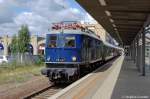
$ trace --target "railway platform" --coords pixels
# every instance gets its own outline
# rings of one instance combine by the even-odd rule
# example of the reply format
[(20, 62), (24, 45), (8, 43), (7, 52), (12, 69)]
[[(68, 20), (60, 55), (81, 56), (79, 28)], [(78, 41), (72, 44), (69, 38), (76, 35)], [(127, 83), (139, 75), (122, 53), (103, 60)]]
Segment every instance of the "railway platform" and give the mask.
[(123, 65), (119, 76), (116, 84), (112, 94), (112, 98), (110, 99), (150, 99), (150, 80), (149, 76), (142, 76), (140, 72), (138, 72), (136, 65), (131, 59), (130, 57), (126, 57), (123, 63)]
[(61, 91), (49, 98), (50, 99), (107, 99), (111, 98), (111, 95), (116, 82), (122, 65), (124, 58), (124, 56), (120, 56), (120, 57), (111, 61), (107, 63), (103, 66), (99, 68), (95, 71), (89, 74), (77, 81)]
[(120, 57), (109, 62), (95, 71), (87, 75), (69, 86), (51, 97), (48, 99), (130, 99), (134, 98), (139, 99), (150, 99), (150, 89), (149, 85), (150, 83), (150, 79), (147, 77), (143, 77), (138, 71), (133, 61), (127, 57), (121, 56)]

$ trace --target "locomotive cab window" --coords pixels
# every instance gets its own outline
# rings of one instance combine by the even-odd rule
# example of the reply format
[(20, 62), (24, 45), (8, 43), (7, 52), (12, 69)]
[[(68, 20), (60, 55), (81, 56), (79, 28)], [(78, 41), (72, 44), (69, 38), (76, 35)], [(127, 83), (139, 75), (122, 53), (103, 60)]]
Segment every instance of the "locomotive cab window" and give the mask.
[(53, 48), (57, 46), (56, 45), (57, 36), (50, 36), (49, 45), (49, 47)]
[(75, 47), (75, 37), (73, 36), (67, 36), (69, 37), (65, 37), (65, 47)]

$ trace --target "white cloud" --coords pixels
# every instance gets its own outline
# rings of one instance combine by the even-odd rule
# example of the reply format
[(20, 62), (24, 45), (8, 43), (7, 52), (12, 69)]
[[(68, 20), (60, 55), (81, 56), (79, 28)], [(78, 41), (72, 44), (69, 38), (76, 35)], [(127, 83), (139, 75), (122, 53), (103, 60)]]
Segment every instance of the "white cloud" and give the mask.
[[(22, 24), (26, 24), (28, 25), (31, 32), (31, 33), (35, 34), (40, 33), (46, 33), (48, 32), (48, 28), (50, 28), (51, 23), (55, 22), (66, 21), (81, 21), (81, 20), (85, 21), (85, 20), (89, 22), (90, 20), (92, 23), (93, 19), (85, 12), (81, 12), (78, 8), (74, 8), (70, 7), (68, 2), (65, 0), (4, 0), (0, 0), (1, 4), (0, 2), (0, 33), (5, 33), (12, 34), (17, 33), (17, 32), (19, 28)], [(24, 11), (24, 9), (28, 9), (26, 12), (26, 10)], [(22, 8), (23, 10), (21, 10)]]
[(75, 8), (71, 8), (71, 9), (74, 13), (79, 14), (80, 13), (79, 9)]
[(5, 35), (10, 35), (15, 34), (19, 27), (14, 23), (2, 23), (4, 24), (0, 24), (0, 36)]
[(0, 3), (3, 3), (4, 1), (5, 0), (0, 0)]
[(28, 25), (31, 32), (35, 34), (38, 34), (44, 32), (48, 32), (49, 22), (46, 18), (34, 13), (30, 12), (24, 12), (19, 15), (14, 19), (16, 24), (19, 26), (22, 26), (20, 25), (24, 24)]
[(86, 12), (86, 16), (85, 21), (92, 23), (97, 23), (97, 22), (92, 16), (87, 13)]
[(48, 20), (47, 20), (43, 17), (37, 14), (30, 12), (24, 12), (20, 14), (16, 17), (15, 18), (14, 20), (16, 24), (20, 25), (25, 24), (32, 25), (36, 25), (40, 24), (44, 22), (44, 23), (48, 23)]

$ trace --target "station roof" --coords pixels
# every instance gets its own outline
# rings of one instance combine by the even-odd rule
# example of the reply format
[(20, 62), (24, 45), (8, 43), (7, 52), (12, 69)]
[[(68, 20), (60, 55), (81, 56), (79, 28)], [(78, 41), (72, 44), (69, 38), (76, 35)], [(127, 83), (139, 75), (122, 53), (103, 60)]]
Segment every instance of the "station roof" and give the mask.
[(148, 17), (150, 13), (150, 0), (76, 0), (81, 6), (99, 22), (106, 30), (111, 35), (118, 41), (121, 42), (123, 42), (124, 45), (130, 45), (133, 40), (138, 32), (143, 28), (146, 23), (147, 25), (147, 20), (150, 20)]

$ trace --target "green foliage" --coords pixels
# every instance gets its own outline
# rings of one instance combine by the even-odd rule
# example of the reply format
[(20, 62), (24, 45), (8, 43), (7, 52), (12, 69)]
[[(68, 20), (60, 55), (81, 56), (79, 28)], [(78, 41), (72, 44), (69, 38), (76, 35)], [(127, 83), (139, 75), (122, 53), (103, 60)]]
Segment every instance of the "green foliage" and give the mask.
[(30, 33), (28, 29), (27, 25), (22, 25), (21, 28), (18, 33), (18, 39), (16, 35), (13, 36), (12, 42), (10, 46), (10, 48), (13, 54), (20, 53), (24, 53), (28, 51), (28, 47), (30, 42)]
[(30, 36), (30, 33), (28, 29), (27, 25), (22, 25), (21, 28), (18, 33), (18, 39), (16, 35), (15, 34), (12, 40), (12, 44), (11, 42), (10, 48), (13, 54), (20, 53), (24, 53), (29, 51)]
[(23, 57), (24, 53), (29, 52), (30, 48), (29, 50), (30, 37), (30, 33), (28, 29), (27, 25), (22, 25), (21, 28), (18, 33), (18, 38), (15, 34), (12, 40), (12, 42), (10, 46), (10, 51), (11, 49), (12, 54), (16, 55), (16, 54), (20, 55), (19, 58), (20, 62), (23, 63)]
[(28, 52), (29, 48), (30, 38), (30, 34), (27, 26), (25, 25), (24, 24), (21, 28), (21, 30), (19, 30), (18, 41), (18, 50), (21, 54), (22, 53)]
[(42, 56), (38, 56), (38, 58), (35, 62), (35, 65), (44, 65), (44, 57)]
[(35, 76), (41, 76), (41, 74), (40, 70), (45, 67), (43, 66), (45, 65), (41, 66), (43, 65), (38, 66), (36, 65), (24, 66), (20, 65), (22, 66), (16, 65), (18, 66), (10, 66), (2, 68), (1, 66), (0, 71), (0, 85), (6, 84), (10, 84), (15, 83), (15, 84), (17, 83), (21, 83), (27, 81), (31, 79)]
[(18, 44), (17, 46), (18, 42), (16, 35), (14, 35), (12, 41), (11, 46), (10, 44), (10, 49), (13, 54), (16, 54), (18, 51)]

